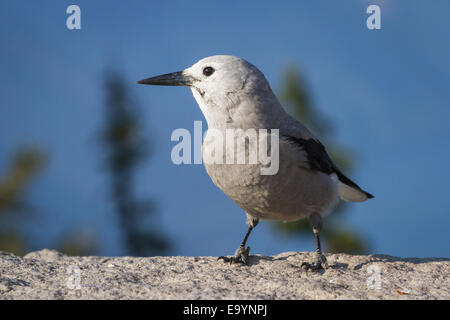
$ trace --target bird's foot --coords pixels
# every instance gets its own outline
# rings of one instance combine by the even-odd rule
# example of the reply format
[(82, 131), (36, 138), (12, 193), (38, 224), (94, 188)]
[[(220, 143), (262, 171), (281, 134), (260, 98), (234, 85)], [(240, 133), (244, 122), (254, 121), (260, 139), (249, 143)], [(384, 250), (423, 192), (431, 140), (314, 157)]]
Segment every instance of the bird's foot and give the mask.
[(328, 268), (328, 264), (325, 256), (321, 254), (318, 254), (314, 263), (310, 263), (304, 262), (302, 263), (301, 268), (307, 271), (319, 272), (324, 270)]
[(249, 256), (250, 248), (249, 246), (245, 248), (244, 246), (240, 246), (236, 251), (234, 255), (235, 256), (230, 257), (224, 256), (219, 257), (218, 260), (222, 259), (225, 262), (229, 262), (230, 264), (241, 263), (245, 265), (247, 265)]

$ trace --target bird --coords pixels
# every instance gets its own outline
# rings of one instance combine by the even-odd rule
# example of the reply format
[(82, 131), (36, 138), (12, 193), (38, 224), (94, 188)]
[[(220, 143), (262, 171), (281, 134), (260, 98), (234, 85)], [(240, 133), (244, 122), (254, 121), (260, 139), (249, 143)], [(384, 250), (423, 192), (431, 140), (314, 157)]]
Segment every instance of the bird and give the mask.
[[(249, 264), (250, 247), (246, 245), (250, 234), (260, 220), (295, 221), (309, 218), (316, 241), (316, 249), (313, 261), (306, 261), (301, 264), (302, 268), (314, 271), (324, 270), (329, 267), (321, 248), (320, 233), (323, 225), (322, 218), (331, 213), (340, 200), (352, 202), (362, 202), (374, 197), (342, 173), (333, 162), (323, 145), (305, 125), (287, 113), (278, 100), (263, 73), (251, 63), (241, 58), (229, 55), (215, 55), (200, 60), (184, 70), (152, 77), (136, 82), (145, 85), (184, 86), (190, 89), (207, 122), (208, 127), (202, 146), (202, 154), (203, 160), (215, 150), (212, 142), (208, 141), (208, 134), (213, 130), (225, 134), (227, 130), (271, 130), (267, 137), (273, 137), (272, 131), (276, 130), (278, 154), (278, 171), (274, 174), (261, 174), (262, 163), (219, 163), (203, 162), (207, 172), (213, 182), (245, 212), (248, 229), (241, 244), (232, 256), (219, 256), (225, 262)], [(249, 144), (249, 139), (241, 139), (237, 143), (242, 145), (236, 147), (246, 148)]]

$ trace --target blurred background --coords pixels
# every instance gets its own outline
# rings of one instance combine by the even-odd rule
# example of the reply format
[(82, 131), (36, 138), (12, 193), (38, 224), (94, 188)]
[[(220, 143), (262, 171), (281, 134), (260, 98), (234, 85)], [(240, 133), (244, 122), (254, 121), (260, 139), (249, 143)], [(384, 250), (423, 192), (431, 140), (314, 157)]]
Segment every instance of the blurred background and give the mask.
[[(402, 256), (449, 256), (450, 160), (450, 86), (449, 2), (444, 0), (429, 2), (416, 0), (378, 1), (300, 1), (266, 2), (170, 1), (163, 3), (144, 1), (14, 1), (0, 1), (0, 250), (21, 254), (46, 247), (78, 255), (224, 255), (233, 253), (246, 233), (245, 214), (214, 185), (201, 165), (174, 165), (170, 159), (172, 130), (179, 128), (193, 129), (193, 120), (205, 121), (189, 89), (137, 86), (136, 81), (150, 76), (181, 70), (209, 55), (228, 54), (239, 56), (253, 63), (264, 73), (287, 110), (309, 126), (322, 140), (343, 171), (377, 198), (365, 203), (344, 204), (325, 220), (324, 240), (327, 252), (380, 253)], [(260, 222), (249, 242), (253, 253), (272, 255), (280, 252), (314, 250), (314, 237), (306, 221), (293, 223)], [(71, 3), (81, 7), (81, 30), (68, 30), (66, 9)], [(381, 7), (381, 30), (368, 30), (366, 9), (372, 3)]]

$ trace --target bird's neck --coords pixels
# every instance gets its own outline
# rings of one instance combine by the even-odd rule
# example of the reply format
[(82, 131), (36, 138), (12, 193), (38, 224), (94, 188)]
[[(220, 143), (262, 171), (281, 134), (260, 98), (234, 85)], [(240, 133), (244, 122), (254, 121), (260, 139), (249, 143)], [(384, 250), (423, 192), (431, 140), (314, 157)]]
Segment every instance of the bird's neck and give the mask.
[(240, 92), (230, 92), (222, 96), (218, 95), (210, 97), (206, 94), (202, 95), (196, 90), (192, 90), (194, 96), (208, 124), (208, 128), (216, 128), (222, 130), (229, 128), (238, 128), (246, 130), (251, 128), (256, 129), (272, 129), (279, 128), (286, 117), (286, 113), (273, 93), (266, 91), (260, 94)]

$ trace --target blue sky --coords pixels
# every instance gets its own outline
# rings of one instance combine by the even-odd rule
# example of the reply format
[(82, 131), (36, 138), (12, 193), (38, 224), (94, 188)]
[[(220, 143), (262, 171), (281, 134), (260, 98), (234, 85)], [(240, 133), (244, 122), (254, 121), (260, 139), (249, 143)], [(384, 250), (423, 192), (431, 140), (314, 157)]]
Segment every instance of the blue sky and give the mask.
[[(138, 174), (137, 189), (141, 196), (152, 195), (158, 202), (157, 222), (175, 243), (174, 255), (220, 255), (234, 252), (246, 230), (244, 213), (213, 184), (201, 165), (175, 166), (170, 159), (172, 131), (177, 128), (193, 129), (193, 120), (205, 121), (188, 88), (138, 87), (134, 81), (150, 76), (180, 70), (207, 56), (218, 54), (231, 54), (247, 59), (262, 70), (275, 90), (279, 89), (282, 70), (292, 62), (301, 68), (316, 104), (322, 113), (333, 121), (336, 131), (335, 140), (351, 149), (356, 154), (356, 163), (352, 178), (377, 197), (363, 204), (351, 204), (343, 223), (356, 228), (368, 237), (374, 252), (403, 256), (449, 256), (450, 188), (449, 108), (450, 94), (450, 43), (448, 39), (450, 3), (446, 1), (306, 1), (264, 2), (172, 1), (163, 3), (146, 1), (14, 1), (0, 2), (0, 169), (5, 168), (10, 155), (17, 146), (35, 143), (47, 149), (51, 156), (48, 168), (29, 191), (28, 200), (44, 214), (41, 220), (28, 222), (25, 228), (36, 249), (49, 246), (64, 233), (87, 226), (93, 229), (102, 241), (101, 254), (117, 255), (122, 253), (115, 217), (107, 193), (107, 178), (101, 168), (101, 158), (95, 138), (102, 123), (103, 91), (102, 75), (106, 67), (113, 65), (122, 70), (143, 111), (146, 133), (153, 143), (153, 155)], [(269, 223), (261, 223), (249, 239), (253, 253), (274, 254), (285, 251), (314, 250), (313, 239), (291, 238), (274, 231)], [(382, 12), (382, 29), (374, 31), (366, 29), (366, 9), (369, 4), (379, 4)], [(82, 30), (72, 32), (66, 28), (66, 9), (72, 3), (81, 7)]]

